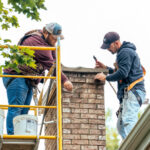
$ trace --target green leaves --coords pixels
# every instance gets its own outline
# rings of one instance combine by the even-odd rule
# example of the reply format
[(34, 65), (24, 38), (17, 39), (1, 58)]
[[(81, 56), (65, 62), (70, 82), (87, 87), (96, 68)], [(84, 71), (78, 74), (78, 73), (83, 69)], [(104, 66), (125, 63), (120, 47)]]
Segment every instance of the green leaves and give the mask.
[[(19, 27), (19, 24), (18, 19), (14, 14), (13, 16), (13, 12), (21, 13), (25, 15), (27, 17), (40, 22), (39, 9), (43, 9), (46, 10), (46, 8), (44, 5), (45, 0), (8, 0), (8, 5), (12, 6), (8, 8), (7, 9), (4, 5), (2, 1), (3, 0), (0, 0), (0, 26), (2, 29), (3, 30), (7, 30), (12, 27), (16, 27), (15, 28)], [(11, 68), (17, 71), (18, 72), (20, 72), (19, 68), (18, 70), (18, 65), (26, 65), (35, 69), (36, 67), (35, 60), (33, 59), (34, 57), (34, 51), (27, 48), (26, 48), (19, 50), (17, 46), (12, 47), (11, 49), (10, 45), (8, 49), (6, 49), (0, 48), (0, 54), (5, 60), (4, 65), (3, 63), (2, 65), (0, 61), (0, 74), (2, 73), (2, 68)], [(2, 41), (1, 37), (0, 40), (1, 43), (6, 43), (11, 42), (11, 40), (7, 39), (3, 40), (3, 42)]]
[(18, 26), (19, 28), (18, 18), (17, 17), (13, 15), (10, 19), (10, 21), (12, 25), (13, 26), (17, 28)]
[(117, 129), (110, 126), (110, 122), (112, 122), (112, 111), (109, 109), (107, 109), (105, 117), (106, 117), (106, 150), (118, 150), (119, 146), (119, 142), (120, 140), (118, 136)]
[(0, 74), (2, 74), (2, 66), (0, 66)]
[(0, 8), (0, 20), (1, 24), (0, 24), (2, 29), (4, 30), (8, 30), (11, 26), (16, 27), (16, 28), (20, 26), (19, 25), (17, 17), (13, 15), (12, 16), (10, 15), (12, 11), (12, 9), (7, 9), (3, 7), (2, 8), (1, 10)]
[(8, 28), (10, 28), (9, 24), (7, 23), (1, 25), (2, 29), (8, 30)]
[(41, 20), (39, 16), (39, 9), (43, 9), (46, 10), (46, 7), (44, 5), (45, 0), (8, 0), (8, 4), (12, 5), (12, 9), (13, 8), (15, 12), (22, 13), (28, 17), (32, 19), (37, 21)]
[(21, 13), (25, 15), (26, 15), (27, 18), (30, 18), (34, 20), (38, 21), (42, 20), (40, 18), (39, 9), (43, 9), (46, 10), (46, 7), (44, 5), (45, 0), (8, 0), (8, 5), (11, 5), (12, 8), (8, 8), (4, 7), (4, 5), (2, 1), (3, 0), (0, 0), (0, 25), (3, 30), (8, 30), (11, 26), (13, 27), (17, 27), (15, 28), (19, 27), (19, 25), (18, 18), (16, 16), (12, 15), (11, 16), (12, 12), (16, 12), (20, 14)]
[(116, 128), (106, 128), (106, 149), (109, 150), (118, 150), (119, 146), (119, 141), (120, 141), (118, 137), (118, 134)]
[(1, 0), (0, 1), (0, 13), (2, 11), (3, 7), (3, 2), (2, 4)]
[(9, 43), (7, 42), (11, 43), (11, 40), (9, 39), (4, 39), (4, 41), (3, 39), (4, 43)]
[(19, 49), (18, 46), (12, 46), (14, 47), (7, 46), (10, 48), (6, 49), (2, 48), (0, 50), (1, 57), (2, 55), (4, 59), (5, 57), (5, 61), (3, 65), (2, 63), (0, 66), (0, 73), (2, 73), (2, 68), (6, 69), (7, 68), (11, 68), (17, 72), (19, 73), (20, 71), (18, 67), (20, 65), (25, 65), (30, 67), (36, 69), (36, 66), (34, 58), (34, 51), (29, 49), (30, 48), (27, 48)]
[(4, 10), (3, 8), (3, 13), (6, 15), (8, 15), (8, 10)]

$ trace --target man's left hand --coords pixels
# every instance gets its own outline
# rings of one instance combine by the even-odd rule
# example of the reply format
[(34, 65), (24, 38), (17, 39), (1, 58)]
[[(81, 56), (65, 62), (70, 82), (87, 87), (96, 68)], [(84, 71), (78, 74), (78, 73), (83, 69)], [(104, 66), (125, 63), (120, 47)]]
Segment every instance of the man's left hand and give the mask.
[(103, 73), (99, 73), (93, 78), (95, 79), (102, 80), (100, 81), (105, 81), (106, 79), (106, 75)]

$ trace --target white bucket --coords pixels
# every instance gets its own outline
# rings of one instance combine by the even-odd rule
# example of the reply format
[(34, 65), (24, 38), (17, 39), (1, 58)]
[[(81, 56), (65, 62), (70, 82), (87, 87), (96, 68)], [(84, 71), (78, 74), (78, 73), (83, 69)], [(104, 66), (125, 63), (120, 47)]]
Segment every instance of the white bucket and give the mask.
[(36, 116), (30, 115), (18, 115), (20, 116), (16, 116), (13, 120), (14, 130), (14, 135), (37, 135), (37, 130), (38, 120)]
[(3, 133), (4, 120), (4, 116), (5, 118), (4, 114), (4, 110), (2, 109), (0, 109), (0, 135), (4, 134)]

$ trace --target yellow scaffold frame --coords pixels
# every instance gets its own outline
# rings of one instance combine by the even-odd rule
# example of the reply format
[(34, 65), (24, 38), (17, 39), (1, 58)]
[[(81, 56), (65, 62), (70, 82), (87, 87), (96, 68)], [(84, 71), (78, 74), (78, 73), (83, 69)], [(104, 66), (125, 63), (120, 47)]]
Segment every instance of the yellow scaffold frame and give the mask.
[[(33, 76), (17, 75), (0, 75), (0, 77), (6, 77), (23, 78), (37, 78), (52, 79), (56, 79), (57, 85), (57, 106), (37, 106), (19, 105), (0, 105), (0, 108), (3, 109), (7, 109), (9, 107), (18, 107), (29, 108), (35, 111), (35, 115), (36, 113), (35, 109), (40, 108), (52, 109), (56, 109), (57, 107), (57, 137), (55, 136), (41, 136), (37, 137), (36, 135), (29, 136), (23, 135), (3, 135), (3, 137), (0, 136), (0, 138), (7, 139), (38, 139), (36, 138), (43, 139), (57, 139), (57, 150), (62, 150), (62, 116), (61, 99), (61, 67), (60, 50), (60, 38), (58, 38), (58, 43), (56, 47), (40, 47), (22, 46), (18, 46), (19, 49), (25, 48), (29, 48), (33, 50), (56, 50), (56, 77), (37, 76)], [(0, 48), (8, 48), (8, 46), (6, 45), (0, 45)], [(11, 46), (9, 47), (14, 47), (12, 46)]]

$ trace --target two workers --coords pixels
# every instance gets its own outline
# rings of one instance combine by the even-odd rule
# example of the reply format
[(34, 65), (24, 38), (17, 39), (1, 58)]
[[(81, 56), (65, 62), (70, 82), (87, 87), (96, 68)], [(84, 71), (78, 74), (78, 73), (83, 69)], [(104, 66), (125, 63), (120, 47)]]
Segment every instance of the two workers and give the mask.
[[(117, 96), (120, 102), (120, 107), (119, 111), (117, 127), (119, 132), (124, 140), (134, 126), (137, 121), (137, 114), (139, 109), (145, 98), (145, 93), (144, 82), (143, 80), (134, 85), (132, 89), (128, 90), (128, 86), (138, 79), (143, 77), (143, 72), (140, 60), (137, 54), (135, 45), (129, 42), (125, 42), (121, 43), (119, 34), (115, 32), (108, 32), (104, 37), (103, 43), (101, 47), (103, 49), (107, 49), (113, 54), (117, 53), (116, 63), (118, 67), (114, 69), (104, 65), (101, 61), (96, 61), (96, 67), (108, 69), (110, 75), (105, 75), (102, 73), (98, 73), (94, 78), (103, 81), (118, 81), (118, 89)], [(7, 91), (8, 101), (9, 105), (30, 105), (32, 97), (32, 92), (33, 86), (38, 84), (41, 80), (34, 80), (34, 85), (32, 80), (23, 78), (14, 78), (16, 79), (8, 78), (3, 78), (3, 82), (5, 87)], [(42, 30), (34, 30), (27, 33), (25, 35), (20, 41), (19, 44), (29, 46), (51, 47), (55, 46), (57, 41), (57, 37), (60, 37), (60, 39), (63, 39), (62, 30), (61, 26), (56, 23), (50, 23), (45, 26)], [(42, 76), (44, 74), (45, 70), (49, 70), (52, 65), (56, 59), (56, 55), (54, 51), (35, 51), (35, 57), (36, 63), (41, 65), (41, 71)], [(12, 121), (15, 116), (28, 113), (28, 108), (9, 108), (7, 116), (7, 134), (14, 134)], [(68, 79), (62, 71), (61, 76), (63, 85), (67, 90), (71, 91), (73, 87), (72, 83)], [(5, 69), (3, 74), (10, 74), (14, 75), (18, 73), (11, 69)], [(26, 74), (23, 67), (19, 69), (22, 71), (22, 74)]]

